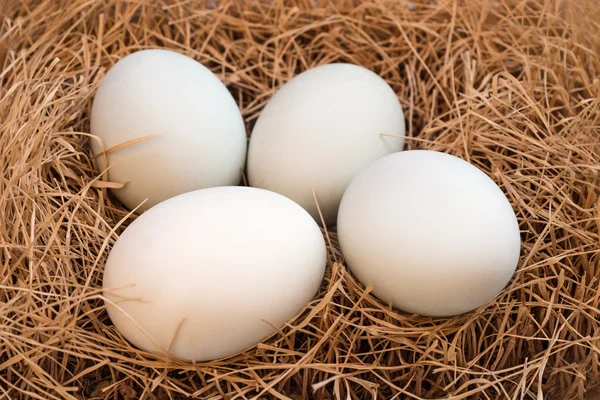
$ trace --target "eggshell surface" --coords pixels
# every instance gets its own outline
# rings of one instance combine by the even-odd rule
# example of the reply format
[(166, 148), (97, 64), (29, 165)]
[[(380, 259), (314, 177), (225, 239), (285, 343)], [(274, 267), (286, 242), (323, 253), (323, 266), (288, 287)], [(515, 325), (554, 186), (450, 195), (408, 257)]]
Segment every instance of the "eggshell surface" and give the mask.
[[(108, 179), (126, 185), (112, 191), (129, 210), (148, 200), (138, 211), (143, 211), (164, 200), (182, 193), (203, 188), (238, 184), (245, 161), (247, 139), (241, 114), (232, 96), (217, 76), (198, 62), (184, 55), (169, 50), (144, 50), (128, 55), (116, 63), (103, 78), (94, 99), (91, 115), (91, 133), (103, 140), (104, 150), (96, 140), (91, 140), (94, 155), (124, 144), (131, 144), (109, 153)], [(107, 167), (103, 156), (96, 156), (101, 171)], [(134, 143), (140, 139), (147, 138), (153, 135), (160, 136)]]
[[(349, 64), (329, 64), (310, 69), (298, 75), (278, 90), (262, 111), (253, 130), (250, 141), (247, 168), (250, 185), (280, 193), (301, 205), (319, 222), (320, 218), (313, 194), (313, 189), (320, 209), (327, 224), (335, 223), (339, 204), (345, 189), (357, 172), (379, 158), (391, 153), (402, 150), (405, 125), (402, 108), (394, 91), (381, 77), (362, 67)], [(382, 136), (382, 134), (396, 135), (401, 137)]]
[(268, 336), (303, 309), (316, 293), (323, 277), (326, 261), (325, 243), (319, 227), (306, 211), (285, 197), (265, 190), (243, 187), (220, 187), (189, 192), (160, 203), (137, 218), (122, 234), (112, 249), (105, 267), (103, 286), (110, 318), (120, 333), (138, 348), (164, 355), (170, 347), (171, 356), (186, 360), (204, 361), (229, 356), (243, 350)]
[(502, 190), (481, 170), (457, 157), (433, 151), (406, 151), (384, 157), (360, 172), (348, 187), (341, 202), (338, 220), (338, 237), (343, 254), (351, 270), (364, 285), (372, 285), (374, 295), (404, 311), (430, 316), (451, 316), (469, 311), (486, 304), (501, 292), (515, 271), (520, 253), (520, 231), (515, 214)]

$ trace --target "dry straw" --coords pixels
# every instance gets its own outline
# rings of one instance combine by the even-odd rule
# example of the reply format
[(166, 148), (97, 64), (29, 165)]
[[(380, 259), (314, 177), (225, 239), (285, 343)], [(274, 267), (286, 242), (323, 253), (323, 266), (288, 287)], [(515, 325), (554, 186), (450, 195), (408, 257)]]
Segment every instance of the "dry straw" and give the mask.
[[(599, 26), (600, 6), (596, 0), (342, 1), (316, 5), (312, 1), (228, 2), (217, 6), (198, 1), (0, 0), (0, 361), (0, 399), (168, 399), (203, 398), (426, 399), (448, 397), (455, 399), (582, 399), (600, 377), (598, 362), (600, 346), (600, 236), (599, 232), (600, 86)], [(273, 337), (231, 359), (196, 365), (153, 357), (130, 346), (110, 324), (99, 291), (106, 256), (123, 228), (133, 219), (106, 191), (111, 184), (93, 165), (89, 147), (89, 111), (94, 92), (106, 71), (124, 55), (149, 47), (166, 47), (186, 54), (209, 66), (228, 86), (240, 106), (250, 132), (257, 115), (277, 88), (301, 71), (323, 63), (348, 62), (366, 66), (387, 80), (397, 93), (406, 112), (410, 148), (432, 149), (458, 155), (486, 171), (504, 190), (518, 215), (524, 244), (517, 274), (495, 301), (471, 313), (447, 319), (433, 319), (397, 312), (370, 295), (342, 263), (335, 233), (330, 231), (332, 256), (322, 288), (308, 308)]]

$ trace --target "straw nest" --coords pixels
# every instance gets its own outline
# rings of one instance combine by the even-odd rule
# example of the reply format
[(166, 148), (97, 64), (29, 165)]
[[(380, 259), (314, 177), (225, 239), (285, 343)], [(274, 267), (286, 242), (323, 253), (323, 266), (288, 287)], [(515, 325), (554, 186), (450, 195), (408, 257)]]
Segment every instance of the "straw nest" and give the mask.
[[(318, 5), (311, 0), (284, 2), (125, 1), (7, 0), (0, 2), (0, 285), (0, 399), (169, 399), (208, 398), (421, 399), (432, 398), (473, 399), (586, 398), (599, 376), (598, 357), (600, 349), (599, 169), (600, 147), (600, 40), (597, 36), (600, 7), (596, 1), (501, 0), (497, 1), (340, 1)], [(488, 173), (506, 193), (519, 218), (523, 242), (521, 262), (510, 284), (493, 302), (473, 312), (448, 319), (434, 319), (398, 312), (371, 296), (342, 263), (330, 262), (320, 292), (302, 313), (271, 338), (230, 359), (198, 364), (156, 358), (129, 345), (109, 322), (100, 293), (102, 272), (108, 252), (120, 233), (134, 218), (106, 191), (112, 184), (95, 168), (90, 157), (89, 110), (96, 88), (108, 69), (126, 54), (149, 47), (163, 47), (182, 52), (206, 64), (225, 82), (239, 104), (249, 132), (260, 111), (277, 88), (303, 70), (323, 63), (346, 62), (367, 66), (388, 81), (401, 100), (408, 123), (408, 148), (434, 149), (462, 157)], [(333, 231), (331, 254), (341, 257)]]

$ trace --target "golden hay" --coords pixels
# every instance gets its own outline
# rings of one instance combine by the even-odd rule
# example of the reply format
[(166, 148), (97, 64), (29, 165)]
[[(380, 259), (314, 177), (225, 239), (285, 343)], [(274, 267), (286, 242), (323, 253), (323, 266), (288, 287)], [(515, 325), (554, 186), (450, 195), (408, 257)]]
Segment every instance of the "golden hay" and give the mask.
[[(600, 206), (598, 201), (600, 174), (600, 45), (599, 30), (600, 4), (595, 0), (343, 1), (314, 3), (310, 1), (232, 2), (206, 8), (204, 1), (0, 0), (0, 238), (0, 399), (98, 399), (271, 398), (360, 399), (375, 398), (580, 399), (600, 376), (598, 361), (600, 350)], [(107, 181), (92, 164), (89, 147), (89, 112), (94, 93), (104, 74), (117, 60), (135, 50), (164, 46), (186, 54), (206, 64), (225, 82), (239, 103), (249, 131), (262, 107), (278, 87), (303, 70), (323, 63), (348, 62), (366, 66), (387, 80), (400, 97), (408, 123), (408, 148), (435, 149), (462, 157), (490, 174), (506, 193), (516, 211), (522, 231), (523, 245), (520, 267), (507, 288), (496, 300), (472, 313), (447, 319), (434, 319), (399, 313), (370, 296), (343, 264), (330, 262), (324, 283), (316, 299), (282, 331), (262, 343), (230, 359), (196, 365), (151, 357), (123, 340), (107, 318), (100, 292), (103, 264), (112, 245), (132, 217), (107, 192)], [(331, 253), (341, 257), (333, 231)]]

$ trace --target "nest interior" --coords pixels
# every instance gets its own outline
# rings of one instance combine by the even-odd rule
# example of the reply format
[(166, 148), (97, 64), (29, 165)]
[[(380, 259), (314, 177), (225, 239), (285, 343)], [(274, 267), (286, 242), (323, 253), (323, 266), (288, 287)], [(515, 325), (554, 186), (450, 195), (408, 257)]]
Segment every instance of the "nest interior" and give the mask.
[[(583, 399), (588, 395), (599, 374), (600, 330), (599, 194), (600, 124), (600, 5), (595, 1), (493, 0), (387, 1), (332, 1), (210, 2), (191, 0), (157, 1), (3, 0), (0, 9), (0, 399), (175, 399), (198, 398), (358, 399), (375, 398)], [(100, 289), (104, 262), (117, 237), (134, 218), (107, 192), (112, 183), (94, 167), (89, 146), (89, 110), (96, 88), (108, 69), (119, 59), (136, 50), (159, 47), (173, 49), (201, 61), (223, 80), (239, 104), (249, 133), (262, 107), (280, 86), (303, 70), (325, 63), (345, 62), (363, 65), (383, 77), (397, 93), (405, 111), (409, 149), (433, 149), (462, 157), (488, 173), (507, 195), (516, 212), (522, 232), (522, 255), (517, 272), (505, 290), (493, 301), (478, 310), (452, 318), (434, 319), (398, 312), (371, 296), (343, 264), (334, 231), (325, 281), (313, 302), (277, 334), (233, 358), (199, 364), (156, 358), (131, 346), (121, 337), (107, 317)]]

